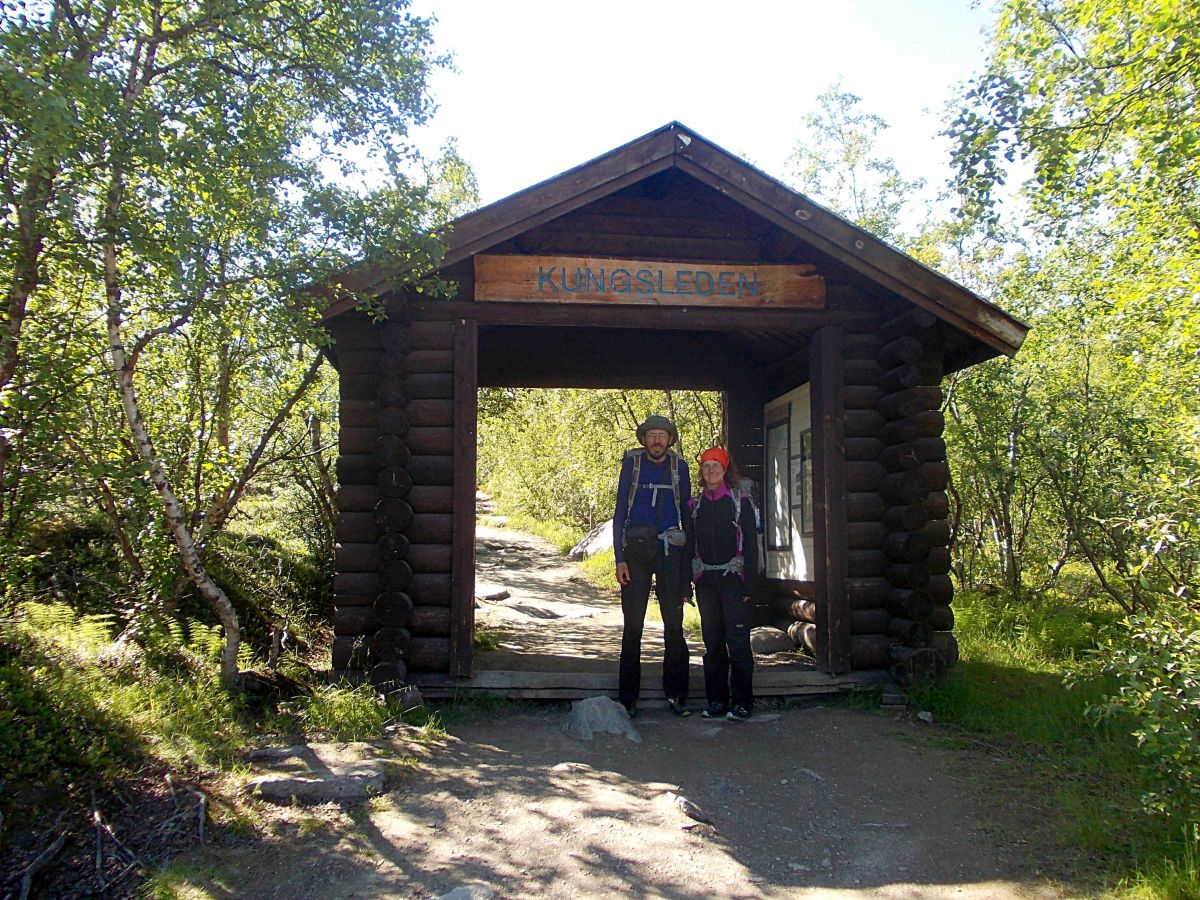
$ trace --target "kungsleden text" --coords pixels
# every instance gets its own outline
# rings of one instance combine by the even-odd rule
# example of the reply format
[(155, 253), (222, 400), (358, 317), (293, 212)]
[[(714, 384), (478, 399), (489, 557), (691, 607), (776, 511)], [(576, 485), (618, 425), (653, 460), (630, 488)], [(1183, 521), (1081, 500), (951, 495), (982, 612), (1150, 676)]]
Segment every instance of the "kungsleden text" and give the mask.
[(548, 267), (538, 266), (537, 291), (542, 294), (575, 293), (597, 294), (674, 295), (760, 297), (760, 292), (757, 271), (750, 274), (735, 271), (681, 270), (666, 274), (663, 270), (640, 269), (633, 272), (619, 267), (609, 270), (603, 267), (575, 267), (572, 273), (565, 267), (552, 266)]

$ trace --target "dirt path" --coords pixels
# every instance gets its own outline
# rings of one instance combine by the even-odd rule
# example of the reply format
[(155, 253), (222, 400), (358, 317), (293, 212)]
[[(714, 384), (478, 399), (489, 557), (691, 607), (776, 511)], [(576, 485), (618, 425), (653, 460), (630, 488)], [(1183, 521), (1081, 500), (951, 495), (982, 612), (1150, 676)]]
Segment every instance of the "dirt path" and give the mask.
[[(811, 707), (764, 710), (746, 724), (676, 717), (664, 711), (645, 713), (636, 721), (643, 742), (606, 734), (584, 743), (562, 734), (565, 704), (483, 715), (453, 728), (451, 738), (429, 747), (394, 743), (396, 754), (418, 760), (386, 796), (348, 812), (332, 808), (273, 810), (273, 834), (258, 841), (195, 852), (186, 861), (198, 897), (438, 897), (462, 885), (481, 883), (501, 897), (635, 896), (659, 897), (1009, 898), (1062, 896), (1042, 872), (1034, 850), (1044, 846), (1044, 812), (1014, 799), (1007, 759), (950, 747), (936, 727), (839, 708)], [(669, 792), (692, 800), (714, 825), (696, 825), (673, 805)]]
[[(450, 726), (447, 740), (431, 745), (396, 739), (387, 747), (408, 762), (385, 795), (354, 809), (263, 807), (265, 822), (255, 839), (229, 838), (179, 860), (181, 897), (436, 897), (474, 883), (501, 897), (633, 896), (638, 897), (1036, 898), (1067, 896), (1050, 878), (1055, 871), (1045, 809), (1038, 808), (1005, 757), (963, 745), (946, 732), (899, 713), (865, 712), (811, 702), (792, 706), (762, 704), (748, 723), (674, 717), (663, 708), (645, 709), (635, 722), (641, 742), (602, 733), (586, 743), (562, 733), (568, 704), (521, 705), (483, 711)], [(572, 565), (550, 566), (533, 559), (528, 567), (537, 575), (507, 607), (535, 624), (501, 612), (499, 618), (522, 626), (506, 629), (511, 655), (548, 609), (567, 635), (577, 634), (580, 648), (597, 648), (596, 626), (614, 611), (602, 598), (563, 600), (561, 592), (576, 571)], [(528, 535), (484, 535), (498, 556), (529, 554)], [(674, 794), (696, 803), (713, 824), (698, 824), (678, 809)], [(611, 667), (616, 655), (599, 653), (593, 658)], [(595, 613), (576, 615), (579, 606), (595, 606)]]
[[(561, 557), (547, 541), (529, 534), (482, 523), (476, 526), (476, 593), (481, 596), (476, 613), (476, 627), (497, 635), (497, 648), (475, 652), (476, 670), (615, 672), (620, 652), (622, 621), (619, 593), (594, 587), (581, 576), (579, 564)], [(662, 625), (653, 614), (656, 602), (652, 595), (642, 641), (643, 687), (654, 691), (661, 682)], [(799, 654), (778, 654), (756, 657), (757, 667), (811, 669), (811, 660)], [(703, 645), (697, 636), (688, 635), (694, 698), (702, 694), (702, 667)], [(505, 596), (499, 599), (485, 599), (502, 589)]]
[[(476, 653), (475, 668), (514, 671), (557, 671), (565, 667), (582, 672), (614, 671), (619, 656), (622, 620), (618, 595), (592, 586), (581, 576), (579, 564), (559, 556), (548, 542), (536, 536), (480, 523), (476, 530), (476, 594), (481, 595), (476, 612), (476, 627), (496, 633), (500, 646)], [(643, 643), (643, 660), (650, 665), (661, 655), (661, 624), (647, 620)], [(491, 601), (485, 597), (501, 589), (508, 595)], [(693, 656), (700, 648), (692, 642)]]

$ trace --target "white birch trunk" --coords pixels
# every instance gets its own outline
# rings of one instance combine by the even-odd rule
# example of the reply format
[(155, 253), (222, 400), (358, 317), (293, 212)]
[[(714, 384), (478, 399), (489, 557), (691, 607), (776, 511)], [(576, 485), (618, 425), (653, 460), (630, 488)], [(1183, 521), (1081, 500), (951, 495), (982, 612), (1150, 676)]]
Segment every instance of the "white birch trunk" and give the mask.
[(135, 360), (129, 361), (121, 334), (121, 308), (115, 249), (111, 245), (105, 248), (105, 261), (108, 302), (107, 320), (112, 366), (128, 426), (160, 500), (187, 575), (216, 612), (223, 626), (225, 642), (220, 659), (220, 680), (227, 686), (235, 685), (238, 675), (237, 659), (240, 646), (240, 625), (236, 612), (227, 596), (206, 571), (192, 535), (187, 526), (187, 519), (153, 444), (140, 411), (134, 380)]

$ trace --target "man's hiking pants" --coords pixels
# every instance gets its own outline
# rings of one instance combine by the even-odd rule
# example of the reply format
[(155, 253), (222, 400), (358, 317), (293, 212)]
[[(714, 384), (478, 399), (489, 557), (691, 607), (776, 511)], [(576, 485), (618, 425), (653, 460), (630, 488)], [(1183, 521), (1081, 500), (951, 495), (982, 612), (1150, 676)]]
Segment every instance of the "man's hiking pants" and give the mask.
[(683, 619), (682, 548), (671, 547), (668, 554), (660, 550), (651, 563), (627, 560), (630, 571), (630, 582), (621, 588), (622, 609), (624, 621), (619, 670), (619, 700), (627, 706), (636, 701), (640, 692), (640, 652), (644, 623), (653, 575), (664, 631), (663, 691), (666, 697), (687, 700), (689, 652), (683, 633)]

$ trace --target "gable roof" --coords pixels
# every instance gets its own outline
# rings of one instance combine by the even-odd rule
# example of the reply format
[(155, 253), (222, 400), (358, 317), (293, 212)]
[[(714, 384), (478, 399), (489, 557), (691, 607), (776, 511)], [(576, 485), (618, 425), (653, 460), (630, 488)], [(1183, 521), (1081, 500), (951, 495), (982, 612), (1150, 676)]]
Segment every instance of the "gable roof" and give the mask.
[(929, 312), (998, 353), (1014, 356), (1029, 327), (995, 305), (907, 255), (676, 122), (671, 123), (581, 165), (453, 221), (447, 233), (443, 270), (488, 250), (513, 237), (668, 169), (677, 169), (716, 190), (879, 285)]

